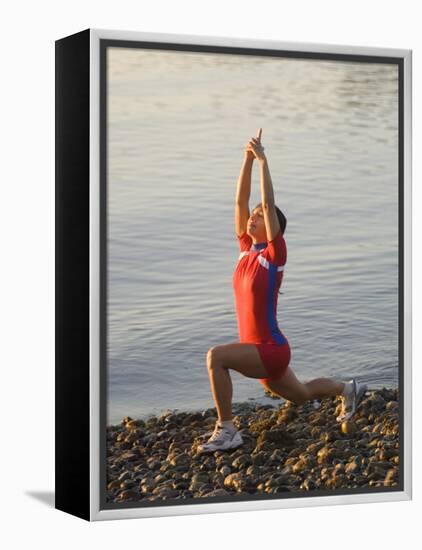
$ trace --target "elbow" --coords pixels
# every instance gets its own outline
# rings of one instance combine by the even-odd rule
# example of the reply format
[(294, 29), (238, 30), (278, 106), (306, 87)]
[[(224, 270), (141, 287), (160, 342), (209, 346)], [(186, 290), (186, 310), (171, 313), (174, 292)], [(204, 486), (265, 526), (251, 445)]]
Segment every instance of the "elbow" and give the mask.
[(264, 201), (266, 202), (262, 202), (262, 207), (264, 211), (269, 211), (273, 209), (275, 209), (275, 201)]

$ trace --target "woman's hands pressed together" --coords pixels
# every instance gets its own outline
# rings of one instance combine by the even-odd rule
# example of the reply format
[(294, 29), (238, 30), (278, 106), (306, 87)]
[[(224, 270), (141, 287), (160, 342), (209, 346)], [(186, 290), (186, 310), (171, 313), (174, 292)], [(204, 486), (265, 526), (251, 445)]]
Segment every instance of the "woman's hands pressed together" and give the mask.
[(265, 161), (266, 159), (264, 151), (264, 148), (261, 143), (262, 129), (261, 127), (258, 132), (256, 137), (252, 137), (250, 141), (247, 144), (245, 150), (247, 157), (254, 159), (255, 158), (259, 161)]

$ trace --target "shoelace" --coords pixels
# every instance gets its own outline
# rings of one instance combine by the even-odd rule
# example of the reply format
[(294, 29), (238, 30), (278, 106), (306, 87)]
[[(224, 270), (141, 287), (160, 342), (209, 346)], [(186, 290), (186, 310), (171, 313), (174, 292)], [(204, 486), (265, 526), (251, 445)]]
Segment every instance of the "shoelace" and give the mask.
[(229, 430), (228, 429), (221, 426), (216, 426), (213, 432), (208, 432), (202, 435), (201, 438), (205, 438), (210, 435), (212, 436), (207, 440), (206, 444), (207, 443), (215, 442), (221, 435), (223, 431), (224, 431), (233, 436), (235, 434), (230, 434)]
[[(243, 437), (247, 439), (253, 439), (252, 436), (249, 435), (245, 433), (244, 429), (237, 429), (237, 433), (238, 433)], [(216, 432), (217, 428), (215, 428), (214, 431), (211, 432), (211, 431), (205, 433), (199, 436), (202, 439), (207, 438), (214, 435)]]
[(225, 431), (229, 432), (228, 431), (227, 429), (221, 426), (216, 426), (213, 432), (209, 441), (214, 441), (219, 438), (222, 432)]

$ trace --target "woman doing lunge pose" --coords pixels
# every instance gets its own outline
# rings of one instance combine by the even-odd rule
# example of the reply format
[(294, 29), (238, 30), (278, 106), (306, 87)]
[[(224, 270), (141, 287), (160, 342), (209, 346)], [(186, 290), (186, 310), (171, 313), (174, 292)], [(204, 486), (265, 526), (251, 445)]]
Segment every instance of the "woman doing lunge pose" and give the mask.
[[(232, 382), (229, 369), (236, 370), (246, 377), (258, 379), (271, 392), (297, 404), (302, 404), (307, 401), (327, 397), (342, 396), (342, 411), (336, 420), (341, 421), (349, 419), (353, 415), (367, 387), (353, 379), (346, 383), (328, 378), (318, 378), (304, 384), (299, 381), (289, 366), (291, 353), (289, 343), (279, 327), (276, 318), (278, 291), (282, 282), (287, 256), (284, 234), (286, 227), (286, 218), (275, 204), (273, 187), (268, 164), (261, 141), (262, 129), (259, 129), (257, 136), (248, 141), (238, 182), (235, 209), (235, 227), (240, 249), (240, 254), (233, 277), (233, 284), (240, 341), (211, 348), (207, 354), (207, 365), (212, 393), (218, 416), (214, 432), (207, 442), (198, 447), (199, 453), (236, 448), (243, 443), (241, 435), (232, 422)], [(255, 158), (259, 162), (261, 202), (249, 213), (252, 165)]]

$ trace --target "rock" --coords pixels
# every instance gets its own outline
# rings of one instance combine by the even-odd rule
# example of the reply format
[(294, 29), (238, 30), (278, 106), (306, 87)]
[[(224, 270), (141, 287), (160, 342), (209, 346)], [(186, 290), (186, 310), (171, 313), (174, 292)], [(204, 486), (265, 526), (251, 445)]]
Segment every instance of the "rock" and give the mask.
[(159, 474), (154, 477), (154, 481), (157, 485), (158, 484), (162, 483), (168, 480), (168, 476), (164, 474)]
[(295, 438), (286, 431), (281, 429), (273, 429), (271, 430), (265, 430), (258, 436), (257, 444), (264, 442), (276, 443), (278, 445), (282, 447), (286, 447), (288, 448), (293, 446), (295, 442)]
[(164, 500), (175, 498), (179, 495), (179, 491), (168, 487), (163, 488), (158, 491), (157, 490), (157, 495)]
[(199, 457), (202, 462), (201, 469), (203, 465), (203, 467), (207, 468), (207, 470), (211, 470), (215, 469), (216, 465), (216, 461), (214, 457), (212, 456), (203, 455)]
[(145, 425), (142, 421), (140, 421), (131, 420), (125, 424), (125, 428), (131, 430), (133, 429), (134, 430), (140, 427), (142, 427), (142, 424)]
[(339, 477), (335, 477), (327, 479), (325, 486), (329, 489), (337, 489), (343, 486), (344, 486), (345, 480), (344, 476), (337, 476)]
[(120, 454), (119, 460), (120, 462), (127, 461), (132, 462), (137, 460), (139, 456), (138, 453), (135, 453), (131, 451), (123, 452), (121, 456)]
[(363, 417), (356, 419), (356, 421), (355, 422), (358, 428), (359, 429), (363, 427), (368, 425), (368, 421), (367, 418)]
[(312, 468), (316, 466), (317, 462), (315, 457), (309, 453), (300, 453), (299, 457), (303, 462), (306, 468)]
[(131, 489), (135, 487), (136, 486), (136, 482), (135, 480), (127, 479), (121, 482), (120, 483), (120, 488), (123, 489)]
[(273, 427), (275, 423), (274, 420), (272, 420), (266, 419), (268, 420), (261, 420), (250, 423), (249, 428), (250, 432), (255, 433), (261, 434), (265, 431), (269, 430)]
[(350, 435), (354, 435), (358, 430), (358, 429), (355, 423), (351, 420), (347, 421), (346, 421), (341, 424), (341, 430), (343, 434)]
[(224, 486), (234, 490), (238, 490), (237, 489), (239, 482), (241, 482), (243, 478), (242, 474), (238, 473), (232, 473), (234, 474), (229, 474), (224, 480)]
[(148, 430), (152, 430), (156, 429), (158, 423), (158, 419), (154, 416), (149, 418), (146, 421), (146, 427)]
[(126, 432), (122, 432), (118, 433), (116, 437), (116, 441), (119, 442), (124, 441), (126, 437)]
[(314, 481), (312, 479), (308, 478), (303, 481), (304, 482), (300, 485), (300, 489), (306, 490), (307, 491), (314, 490), (316, 489), (316, 485)]
[(324, 442), (323, 441), (319, 441), (309, 445), (306, 449), (307, 452), (312, 453), (316, 453), (324, 446)]
[(224, 478), (231, 474), (231, 469), (228, 465), (224, 465), (220, 468), (219, 472), (224, 476)]
[(119, 480), (115, 480), (113, 481), (112, 481), (108, 484), (107, 489), (110, 490), (116, 489), (120, 487), (120, 482)]
[[(362, 410), (369, 409), (371, 412), (368, 417), (368, 420), (373, 421), (375, 415), (381, 412), (385, 407), (385, 402), (383, 398), (380, 394), (374, 393), (371, 395), (362, 402)], [(372, 418), (370, 418), (371, 416), (372, 414)]]
[(290, 490), (290, 488), (286, 485), (280, 485), (273, 488), (266, 488), (266, 492), (270, 494), (276, 494), (280, 493), (289, 492)]
[(286, 465), (280, 470), (280, 474), (283, 475), (288, 475), (292, 473), (293, 465)]
[(156, 484), (152, 480), (148, 480), (140, 483), (140, 491), (143, 493), (152, 493), (155, 488), (156, 488)]
[(254, 462), (252, 460), (250, 456), (251, 455), (243, 454), (238, 457), (232, 462), (232, 466), (237, 469), (244, 469), (246, 468)]
[(322, 464), (326, 462), (330, 462), (332, 460), (334, 453), (333, 454), (333, 449), (328, 447), (329, 446), (325, 446), (320, 449), (317, 454), (317, 460), (318, 464)]
[(189, 490), (193, 493), (198, 492), (204, 487), (208, 484), (206, 482), (196, 481), (197, 482), (192, 481), (189, 486)]
[(298, 414), (296, 410), (292, 408), (285, 408), (287, 409), (282, 408), (278, 416), (277, 421), (278, 424), (283, 423), (288, 423), (298, 417)]
[(208, 483), (209, 479), (209, 477), (208, 473), (204, 472), (199, 472), (201, 473), (194, 474), (192, 477), (192, 482), (195, 483), (201, 482), (204, 483)]
[(336, 431), (332, 430), (330, 430), (330, 431), (322, 433), (320, 437), (323, 441), (328, 442), (333, 442), (338, 438), (338, 434)]
[(269, 462), (273, 464), (281, 464), (283, 460), (285, 457), (285, 453), (279, 449), (275, 449), (272, 453), (269, 458)]
[(254, 465), (265, 465), (267, 462), (269, 455), (267, 452), (263, 451), (259, 451), (258, 453), (252, 455), (252, 461)]
[(155, 471), (153, 470), (158, 470), (161, 466), (161, 462), (154, 457), (149, 458), (151, 459), (147, 459), (147, 464), (149, 469)]
[(387, 461), (378, 461), (372, 460), (368, 465), (368, 471), (372, 472), (373, 471), (380, 470), (384, 470), (384, 472), (385, 472), (391, 468), (391, 464)]
[(307, 465), (305, 461), (301, 460), (299, 460), (293, 465), (292, 470), (293, 473), (296, 474), (300, 473), (307, 469)]
[(353, 474), (359, 471), (360, 468), (358, 463), (354, 461), (346, 464), (345, 469), (345, 473), (348, 474)]
[(157, 436), (155, 433), (151, 433), (149, 434), (143, 438), (143, 442), (145, 446), (151, 447), (157, 440)]
[(179, 481), (174, 481), (172, 485), (172, 488), (176, 490), (180, 493), (184, 491), (185, 490), (189, 489), (189, 482), (184, 480), (177, 480)]
[(318, 426), (322, 427), (327, 425), (327, 420), (324, 413), (319, 411), (314, 414), (314, 415), (310, 422), (312, 426)]
[(129, 471), (125, 470), (119, 475), (118, 480), (121, 482), (125, 481), (126, 479), (130, 478), (131, 475)]
[(287, 476), (286, 476), (285, 480), (286, 486), (287, 486), (293, 490), (297, 490), (302, 482), (302, 480), (301, 476), (291, 474), (293, 475)]
[(169, 461), (171, 466), (182, 466), (189, 465), (191, 461), (191, 459), (187, 454), (181, 453), (181, 454), (174, 456), (171, 457)]
[(224, 497), (229, 495), (231, 494), (227, 491), (221, 488), (219, 489), (215, 489), (209, 492), (202, 495), (204, 498), (211, 497)]
[(338, 463), (334, 466), (333, 471), (333, 476), (337, 476), (342, 475), (345, 473), (345, 465), (342, 463)]
[(395, 456), (396, 452), (395, 450), (391, 449), (381, 449), (380, 453), (379, 454), (379, 458), (382, 462), (383, 461), (389, 460)]
[(135, 500), (139, 499), (140, 495), (138, 495), (138, 493), (132, 490), (123, 490), (118, 496), (118, 500), (122, 501)]
[(286, 481), (286, 477), (284, 476), (273, 476), (265, 482), (265, 487), (268, 488), (273, 488), (277, 487), (281, 485), (285, 485)]
[(322, 428), (319, 426), (315, 426), (311, 428), (311, 436), (313, 439), (317, 439), (319, 438), (322, 431)]
[(387, 485), (391, 484), (391, 482), (399, 480), (398, 479), (398, 469), (394, 468), (390, 468), (392, 469), (388, 470), (384, 479), (384, 484)]
[(246, 475), (253, 476), (259, 476), (261, 472), (262, 469), (258, 466), (254, 465), (252, 465), (248, 467), (246, 471)]
[(210, 477), (210, 483), (212, 484), (214, 488), (223, 488), (224, 486), (224, 480), (226, 476), (225, 476), (219, 472), (214, 472)]

